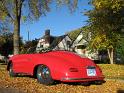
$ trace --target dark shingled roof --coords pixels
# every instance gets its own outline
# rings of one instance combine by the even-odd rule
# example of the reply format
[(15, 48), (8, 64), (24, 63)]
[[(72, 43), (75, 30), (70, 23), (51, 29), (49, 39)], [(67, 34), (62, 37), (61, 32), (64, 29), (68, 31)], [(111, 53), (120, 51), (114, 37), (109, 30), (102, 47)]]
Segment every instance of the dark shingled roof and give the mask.
[(59, 44), (67, 35), (61, 35), (63, 36), (54, 37), (54, 38), (51, 44), (50, 43), (50, 48), (55, 48), (55, 46)]

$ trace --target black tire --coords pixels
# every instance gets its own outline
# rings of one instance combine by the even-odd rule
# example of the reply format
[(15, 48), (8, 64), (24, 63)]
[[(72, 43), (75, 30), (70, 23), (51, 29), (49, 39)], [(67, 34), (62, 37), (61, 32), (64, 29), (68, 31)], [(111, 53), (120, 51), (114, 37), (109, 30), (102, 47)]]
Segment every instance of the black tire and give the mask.
[(9, 66), (9, 73), (10, 77), (16, 77), (17, 75), (18, 74), (14, 73), (13, 69), (13, 65), (12, 62)]
[(51, 76), (50, 70), (47, 66), (43, 65), (42, 65), (38, 66), (38, 67), (36, 75), (37, 73), (37, 79), (39, 83), (47, 85), (51, 85), (55, 82), (54, 81)]

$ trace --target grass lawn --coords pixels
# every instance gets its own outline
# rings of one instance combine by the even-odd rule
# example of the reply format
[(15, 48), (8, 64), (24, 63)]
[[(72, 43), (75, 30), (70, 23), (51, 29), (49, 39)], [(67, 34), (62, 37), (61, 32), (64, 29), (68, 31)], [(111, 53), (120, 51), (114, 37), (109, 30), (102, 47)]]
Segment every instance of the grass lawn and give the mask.
[(123, 79), (124, 81), (124, 65), (108, 64), (99, 64), (100, 68), (101, 68), (103, 73), (107, 79)]

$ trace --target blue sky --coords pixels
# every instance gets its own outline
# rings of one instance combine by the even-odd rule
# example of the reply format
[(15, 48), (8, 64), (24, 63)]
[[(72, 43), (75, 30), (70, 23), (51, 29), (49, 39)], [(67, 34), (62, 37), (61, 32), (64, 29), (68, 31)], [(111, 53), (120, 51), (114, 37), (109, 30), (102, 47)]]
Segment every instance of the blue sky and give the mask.
[(91, 6), (87, 4), (88, 0), (78, 0), (80, 1), (78, 7), (74, 13), (70, 13), (69, 9), (68, 8), (64, 6), (59, 9), (55, 9), (57, 8), (53, 6), (52, 7), (50, 12), (45, 15), (47, 16), (42, 16), (39, 20), (31, 23), (25, 23), (21, 24), (21, 36), (22, 36), (24, 41), (27, 40), (28, 40), (28, 30), (30, 34), (30, 40), (37, 38), (37, 39), (43, 36), (46, 29), (50, 29), (50, 31), (51, 35), (56, 36), (64, 35), (65, 33), (79, 28), (85, 25), (86, 25), (86, 20), (89, 18), (86, 16), (84, 16), (82, 12), (84, 12), (86, 8), (87, 10), (91, 9)]

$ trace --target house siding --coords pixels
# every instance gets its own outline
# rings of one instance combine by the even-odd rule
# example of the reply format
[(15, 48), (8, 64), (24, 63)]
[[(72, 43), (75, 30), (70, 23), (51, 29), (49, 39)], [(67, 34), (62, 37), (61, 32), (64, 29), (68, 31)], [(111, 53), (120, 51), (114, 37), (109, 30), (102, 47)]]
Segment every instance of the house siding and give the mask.
[(70, 50), (68, 43), (67, 45), (68, 40), (71, 44), (72, 42), (72, 41), (67, 35), (62, 41), (58, 43), (58, 45), (53, 49), (60, 50)]

